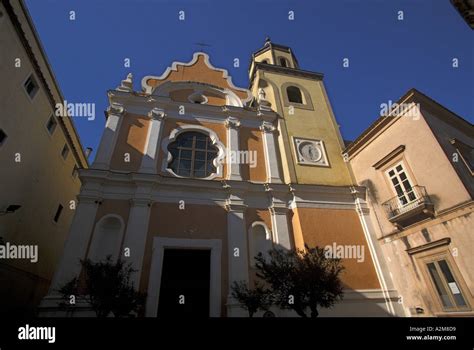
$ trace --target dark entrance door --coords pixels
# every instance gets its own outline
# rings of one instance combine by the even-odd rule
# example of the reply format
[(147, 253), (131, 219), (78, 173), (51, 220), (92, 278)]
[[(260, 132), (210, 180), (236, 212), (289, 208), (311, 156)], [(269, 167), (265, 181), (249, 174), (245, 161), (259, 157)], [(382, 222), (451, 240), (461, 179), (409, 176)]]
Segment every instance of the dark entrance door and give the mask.
[(166, 318), (173, 317), (209, 317), (210, 279), (210, 250), (165, 249), (164, 254), (158, 310), (158, 317)]

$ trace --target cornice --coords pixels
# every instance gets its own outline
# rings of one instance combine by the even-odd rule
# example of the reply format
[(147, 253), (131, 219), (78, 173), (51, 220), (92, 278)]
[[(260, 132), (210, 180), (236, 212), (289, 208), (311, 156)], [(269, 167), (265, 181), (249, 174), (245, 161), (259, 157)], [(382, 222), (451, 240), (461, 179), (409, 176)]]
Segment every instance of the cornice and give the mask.
[(319, 80), (317, 81), (323, 80), (324, 74), (322, 73), (303, 70), (295, 68), (287, 67), (283, 67), (278, 65), (270, 64), (259, 62), (255, 62), (251, 73), (249, 85), (250, 86), (252, 85), (257, 70), (280, 73), (281, 74), (301, 77), (306, 78), (313, 80)]
[[(341, 187), (313, 185), (264, 184), (244, 181), (228, 180), (223, 181), (168, 177), (156, 174), (140, 173), (131, 173), (94, 169), (80, 170), (80, 175), (85, 188), (90, 188), (98, 195), (110, 196), (110, 191), (117, 194), (122, 199), (134, 196), (137, 188), (145, 188), (147, 193), (152, 193), (155, 197), (165, 200), (185, 196), (213, 202), (218, 202), (239, 205), (245, 205), (253, 207), (264, 207), (284, 210), (298, 208), (356, 209), (355, 199), (350, 187)], [(364, 192), (366, 188), (360, 187), (360, 193)]]
[[(246, 121), (263, 123), (261, 121), (272, 122), (279, 118), (278, 114), (273, 111), (262, 111), (252, 110), (245, 107), (227, 106), (219, 106), (205, 105), (183, 102), (176, 102), (167, 97), (155, 96), (147, 96), (139, 94), (126, 92), (115, 90), (108, 90), (109, 105), (116, 104), (123, 105), (127, 112), (129, 113), (147, 116), (152, 109), (157, 108), (163, 110), (169, 118), (184, 119), (188, 116), (193, 115), (204, 118), (219, 120), (223, 123), (229, 116), (237, 118), (244, 122)], [(186, 114), (179, 114), (179, 106), (184, 106)]]

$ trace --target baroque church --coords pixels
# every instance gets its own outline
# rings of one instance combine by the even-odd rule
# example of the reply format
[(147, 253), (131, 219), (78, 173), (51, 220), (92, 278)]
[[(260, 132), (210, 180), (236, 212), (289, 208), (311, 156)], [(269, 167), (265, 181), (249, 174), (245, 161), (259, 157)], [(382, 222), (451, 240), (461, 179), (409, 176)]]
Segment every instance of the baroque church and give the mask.
[[(133, 91), (133, 78), (130, 74), (116, 89), (108, 91), (109, 106), (106, 113), (106, 125), (95, 160), (90, 168), (78, 170), (82, 185), (75, 214), (62, 256), (48, 294), (41, 303), (40, 316), (63, 316), (57, 289), (81, 273), (80, 259), (102, 260), (107, 256), (131, 263), (134, 269), (133, 284), (147, 296), (143, 316), (198, 315), (216, 317), (247, 316), (245, 311), (231, 295), (230, 287), (234, 281), (247, 281), (251, 286), (256, 278), (254, 256), (271, 248), (302, 249), (306, 246), (356, 248), (362, 255), (344, 257), (342, 280), (345, 288), (344, 299), (332, 308), (321, 310), (321, 316), (393, 316), (401, 313), (397, 294), (375, 241), (372, 222), (364, 188), (357, 185), (342, 152), (344, 144), (323, 83), (323, 74), (302, 69), (290, 47), (276, 44), (267, 39), (262, 48), (252, 54), (249, 70), (249, 89), (235, 87), (227, 70), (214, 67), (206, 53), (196, 52), (189, 62), (173, 62), (161, 76), (144, 76), (141, 81), (141, 91)], [(72, 316), (94, 316), (86, 303), (78, 302)], [(271, 309), (276, 316), (296, 316), (288, 311)], [(179, 303), (180, 295), (185, 297), (185, 304)]]

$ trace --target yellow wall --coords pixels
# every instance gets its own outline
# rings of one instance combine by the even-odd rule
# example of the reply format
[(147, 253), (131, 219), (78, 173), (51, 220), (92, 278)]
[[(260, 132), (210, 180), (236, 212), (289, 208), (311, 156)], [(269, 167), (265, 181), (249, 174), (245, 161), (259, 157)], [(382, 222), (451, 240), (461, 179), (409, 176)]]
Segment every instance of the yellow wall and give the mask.
[[(50, 101), (43, 85), (4, 7), (0, 3), (0, 11), (4, 14), (0, 21), (0, 40), (1, 44), (0, 57), (0, 75), (2, 79), (0, 90), (0, 128), (7, 134), (7, 138), (0, 148), (0, 210), (11, 204), (22, 205), (18, 211), (0, 217), (0, 236), (7, 242), (17, 245), (38, 245), (38, 262), (32, 264), (29, 260), (13, 259), (0, 261), (0, 310), (4, 310), (4, 301), (9, 308), (14, 305), (25, 307), (35, 305), (45, 293), (61, 255), (63, 246), (75, 211), (69, 207), (69, 202), (75, 200), (81, 185), (79, 178), (71, 176), (75, 165), (87, 167), (87, 163), (76, 135), (70, 118), (62, 118), (67, 132), (62, 129), (59, 120), (53, 134), (49, 135), (45, 125), (56, 108)], [(37, 42), (33, 39), (32, 32), (24, 13), (20, 8), (20, 2), (12, 2), (15, 13), (28, 37), (30, 46), (51, 91), (56, 103), (62, 102), (61, 97), (54, 84)], [(34, 98), (30, 100), (22, 84), (32, 72), (39, 87)], [(57, 224), (52, 220), (60, 203), (64, 208)], [(70, 150), (65, 161), (61, 156), (61, 152), (66, 142)], [(21, 67), (15, 67), (13, 63), (17, 57), (21, 60)], [(16, 153), (21, 156), (21, 161), (15, 162)], [(73, 147), (77, 149), (79, 154), (74, 154)]]
[[(293, 166), (297, 182), (303, 184), (315, 184), (337, 186), (351, 185), (352, 181), (347, 164), (343, 161), (342, 152), (342, 140), (335, 120), (322, 82), (270, 72), (259, 72), (252, 90), (255, 95), (260, 85), (259, 79), (264, 79), (268, 86), (263, 88), (267, 94), (266, 98), (272, 103), (272, 108), (284, 117), (287, 134), (282, 141), (286, 150), (286, 157), (289, 164), (284, 165), (285, 180), (287, 183)], [(296, 137), (312, 139), (323, 140), (330, 167), (323, 167), (297, 164), (295, 160), (295, 152), (292, 137)], [(282, 85), (289, 82), (293, 82), (307, 90), (310, 96), (314, 111), (295, 107), (293, 116), (289, 114), (289, 108), (283, 105), (283, 96)]]
[(268, 60), (268, 63), (273, 64), (276, 62), (273, 62), (272, 52), (269, 50), (257, 56), (255, 60), (257, 61), (255, 62), (262, 62), (264, 60)]
[(286, 58), (289, 64), (289, 68), (294, 68), (294, 64), (292, 55), (290, 53), (283, 51), (278, 50), (274, 50), (275, 54), (276, 62), (275, 64), (280, 65), (279, 57), (281, 57)]

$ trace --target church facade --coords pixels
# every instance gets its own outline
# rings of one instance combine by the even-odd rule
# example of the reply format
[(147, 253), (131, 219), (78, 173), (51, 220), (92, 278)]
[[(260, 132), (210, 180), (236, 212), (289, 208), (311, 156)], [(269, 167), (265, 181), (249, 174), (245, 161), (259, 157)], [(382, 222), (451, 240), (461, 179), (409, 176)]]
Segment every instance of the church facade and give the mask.
[[(80, 259), (102, 260), (107, 256), (129, 262), (137, 272), (133, 276), (134, 285), (147, 295), (144, 317), (197, 314), (214, 317), (247, 316), (245, 312), (231, 296), (230, 285), (235, 281), (255, 282), (255, 255), (272, 247), (287, 249), (303, 249), (305, 245), (327, 247), (346, 252), (360, 252), (355, 256), (343, 256), (344, 271), (342, 278), (345, 289), (344, 300), (331, 309), (321, 311), (321, 316), (381, 316), (402, 315), (397, 295), (375, 240), (364, 187), (357, 186), (342, 152), (344, 145), (324, 87), (322, 74), (301, 69), (291, 48), (266, 41), (262, 48), (253, 54), (249, 69), (250, 89), (235, 87), (227, 71), (213, 67), (207, 54), (198, 51), (187, 63), (174, 62), (161, 76), (145, 76), (141, 81), (142, 91), (133, 91), (133, 78), (130, 74), (116, 89), (108, 91), (109, 105), (105, 130), (94, 162), (90, 168), (79, 170), (82, 185), (78, 204), (64, 252), (48, 294), (43, 300), (40, 313), (45, 316), (64, 315), (58, 307), (60, 300), (57, 289), (81, 273)], [(93, 315), (87, 305), (77, 304), (73, 316)], [(271, 309), (278, 316), (291, 316), (291, 313)], [(178, 302), (183, 295), (186, 301), (183, 305)]]

